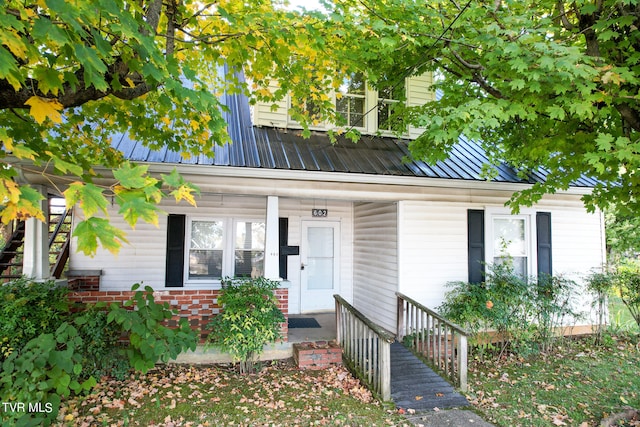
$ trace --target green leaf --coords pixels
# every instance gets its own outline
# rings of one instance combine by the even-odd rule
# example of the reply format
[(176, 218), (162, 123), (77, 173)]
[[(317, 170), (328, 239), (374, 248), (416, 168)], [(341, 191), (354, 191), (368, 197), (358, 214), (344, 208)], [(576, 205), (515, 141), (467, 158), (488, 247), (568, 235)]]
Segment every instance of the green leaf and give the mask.
[(100, 218), (92, 217), (78, 223), (72, 235), (77, 238), (78, 250), (87, 255), (94, 256), (98, 247), (98, 241), (100, 241), (101, 246), (108, 250), (113, 254), (117, 254), (122, 244), (127, 242), (124, 232), (111, 225), (108, 220)]
[(70, 208), (79, 203), (86, 216), (91, 217), (100, 211), (106, 214), (108, 203), (103, 194), (103, 190), (92, 183), (85, 183), (77, 181), (69, 185), (69, 187), (63, 194), (66, 200), (67, 207)]
[(147, 184), (146, 177), (148, 169), (148, 165), (141, 166), (133, 165), (126, 161), (121, 167), (113, 171), (114, 176), (119, 182), (122, 187), (129, 189), (134, 189), (143, 187)]
[(133, 228), (135, 227), (139, 218), (141, 218), (145, 221), (158, 227), (158, 208), (153, 204), (148, 202), (143, 191), (139, 190), (130, 191), (124, 190), (117, 193), (116, 201), (120, 206), (119, 213), (122, 214), (126, 222)]

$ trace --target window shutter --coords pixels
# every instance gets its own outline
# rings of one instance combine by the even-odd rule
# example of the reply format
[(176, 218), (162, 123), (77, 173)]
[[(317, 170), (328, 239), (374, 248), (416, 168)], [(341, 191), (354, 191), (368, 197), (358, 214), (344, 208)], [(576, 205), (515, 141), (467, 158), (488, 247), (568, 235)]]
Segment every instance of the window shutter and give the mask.
[[(279, 244), (280, 248), (288, 246), (288, 218), (279, 218)], [(281, 250), (279, 256), (279, 277), (287, 280), (288, 260), (288, 255)]]
[(536, 217), (537, 250), (537, 271), (538, 277), (545, 275), (552, 275), (552, 253), (551, 230), (551, 212), (537, 212)]
[(172, 214), (168, 216), (167, 231), (167, 242), (165, 287), (183, 287), (185, 256), (184, 258), (185, 244), (185, 227), (186, 219), (185, 215), (176, 215)]
[(485, 266), (484, 262), (485, 246), (484, 217), (484, 210), (468, 210), (468, 279), (469, 283), (480, 283), (484, 281), (485, 273)]

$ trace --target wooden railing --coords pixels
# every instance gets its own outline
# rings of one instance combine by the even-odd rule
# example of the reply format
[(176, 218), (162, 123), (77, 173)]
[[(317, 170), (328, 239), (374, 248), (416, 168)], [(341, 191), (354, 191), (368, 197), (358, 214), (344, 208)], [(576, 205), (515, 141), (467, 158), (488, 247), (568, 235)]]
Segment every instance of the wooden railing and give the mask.
[(414, 300), (402, 294), (397, 291), (397, 312), (398, 316), (397, 339), (410, 347), (417, 353), (423, 356), (435, 370), (450, 380), (463, 391), (467, 391), (467, 338), (469, 332), (451, 322)]
[(395, 336), (369, 320), (361, 313), (338, 295), (334, 295), (336, 303), (336, 310), (337, 342), (342, 348), (344, 361), (354, 373), (385, 401), (391, 400), (390, 345), (395, 341)]

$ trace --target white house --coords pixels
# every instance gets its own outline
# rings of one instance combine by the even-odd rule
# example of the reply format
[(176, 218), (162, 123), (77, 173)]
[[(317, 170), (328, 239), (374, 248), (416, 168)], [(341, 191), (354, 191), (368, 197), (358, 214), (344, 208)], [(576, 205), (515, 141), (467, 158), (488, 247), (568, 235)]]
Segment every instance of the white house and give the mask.
[[(169, 215), (161, 217), (159, 227), (143, 224), (128, 233), (129, 242), (116, 257), (104, 250), (91, 258), (76, 252), (73, 241), (68, 274), (79, 283), (78, 299), (116, 299), (126, 296), (132, 284), (143, 281), (192, 320), (195, 327), (217, 312), (216, 299), (221, 277), (252, 274), (284, 279), (280, 306), (290, 314), (333, 310), (333, 295), (338, 293), (371, 319), (392, 332), (396, 329), (396, 290), (434, 309), (442, 302), (448, 281), (481, 281), (483, 264), (508, 253), (524, 274), (548, 273), (562, 274), (580, 281), (582, 276), (605, 261), (604, 219), (601, 212), (587, 213), (580, 199), (596, 182), (584, 177), (568, 190), (544, 197), (538, 204), (513, 216), (503, 204), (516, 192), (545, 177), (536, 173), (525, 183), (509, 165), (500, 166), (498, 176), (489, 182), (480, 176), (481, 166), (487, 159), (479, 145), (462, 137), (448, 159), (433, 165), (411, 159), (407, 144), (421, 132), (415, 128), (399, 139), (387, 130), (388, 109), (396, 100), (384, 97), (357, 80), (335, 101), (348, 123), (363, 132), (358, 144), (339, 137), (334, 145), (328, 140), (326, 124), (316, 125), (309, 140), (300, 137), (300, 127), (287, 115), (288, 99), (276, 108), (258, 104), (252, 112), (245, 96), (227, 95), (229, 132), (233, 143), (217, 148), (215, 158), (200, 156), (186, 161), (173, 151), (151, 151), (123, 135), (112, 144), (132, 161), (148, 164), (152, 173), (166, 173), (175, 168), (202, 191), (196, 207), (166, 203), (162, 207)], [(418, 105), (433, 98), (428, 77), (408, 78), (403, 90), (408, 105)], [(113, 207), (113, 224), (127, 229)], [(384, 106), (366, 114), (376, 104)], [(498, 242), (509, 241), (506, 248)]]

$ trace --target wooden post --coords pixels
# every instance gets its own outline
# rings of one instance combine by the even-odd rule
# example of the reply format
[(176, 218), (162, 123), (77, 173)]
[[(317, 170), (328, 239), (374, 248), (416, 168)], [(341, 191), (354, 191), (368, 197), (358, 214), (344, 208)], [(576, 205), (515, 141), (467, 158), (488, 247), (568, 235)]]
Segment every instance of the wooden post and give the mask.
[(467, 339), (466, 335), (462, 334), (457, 334), (458, 348), (458, 374), (459, 386), (462, 391), (467, 391), (467, 362), (468, 364), (467, 355)]
[(379, 380), (380, 382), (380, 394), (383, 401), (389, 401), (391, 398), (391, 378), (390, 367), (391, 363), (390, 358), (390, 343), (384, 340), (380, 339), (379, 341), (381, 344), (380, 349), (380, 353), (381, 353), (379, 358), (380, 362), (379, 366), (380, 376)]
[(341, 345), (342, 341), (342, 318), (341, 307), (338, 300), (336, 298), (335, 302), (335, 306), (336, 328), (336, 341), (338, 345)]
[(397, 329), (396, 334), (398, 342), (402, 342), (404, 335), (404, 301), (401, 297), (397, 297)]

